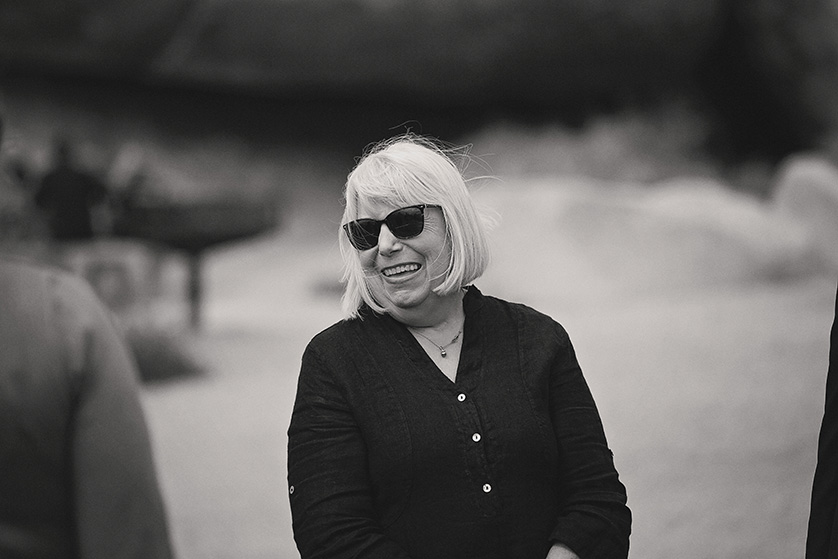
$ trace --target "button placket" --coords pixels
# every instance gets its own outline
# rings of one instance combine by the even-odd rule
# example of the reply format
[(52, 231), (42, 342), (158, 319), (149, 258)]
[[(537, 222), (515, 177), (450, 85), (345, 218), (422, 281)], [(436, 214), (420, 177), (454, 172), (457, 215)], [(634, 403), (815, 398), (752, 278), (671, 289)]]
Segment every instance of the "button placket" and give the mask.
[(464, 431), (468, 447), (466, 449), (468, 467), (477, 484), (476, 488), (479, 496), (475, 504), (486, 514), (494, 514), (499, 506), (495, 489), (491, 482), (492, 475), (487, 454), (489, 450), (485, 445), (489, 439), (485, 439), (484, 427), (476, 400), (473, 395), (464, 391), (456, 391), (449, 397), (456, 398), (457, 416), (462, 423), (460, 428)]

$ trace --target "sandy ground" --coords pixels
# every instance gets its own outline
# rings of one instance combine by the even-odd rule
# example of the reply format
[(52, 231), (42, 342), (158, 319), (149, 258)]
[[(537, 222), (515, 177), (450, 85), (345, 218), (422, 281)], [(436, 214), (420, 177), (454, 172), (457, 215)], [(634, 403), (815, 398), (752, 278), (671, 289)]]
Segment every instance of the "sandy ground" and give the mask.
[[(490, 192), (481, 198), (505, 219), (493, 235), (496, 252), (491, 271), (477, 284), (484, 292), (527, 303), (554, 316), (567, 327), (600, 410), (634, 516), (631, 558), (640, 559), (781, 558), (802, 557), (819, 419), (822, 411), (835, 281), (829, 273), (791, 275), (781, 280), (718, 273), (712, 282), (697, 281), (668, 285), (648, 248), (636, 247), (631, 266), (604, 270), (595, 249), (627, 242), (619, 226), (601, 231), (594, 245), (569, 243), (567, 228), (555, 228), (538, 195), (518, 195), (515, 208)], [(192, 348), (208, 371), (201, 377), (145, 387), (144, 397), (178, 556), (182, 559), (298, 558), (292, 537), (285, 479), (286, 434), (301, 354), (310, 336), (338, 319), (338, 255), (333, 233), (339, 218), (339, 199), (325, 205), (297, 200), (295, 213), (277, 235), (214, 252), (207, 260), (205, 323)]]

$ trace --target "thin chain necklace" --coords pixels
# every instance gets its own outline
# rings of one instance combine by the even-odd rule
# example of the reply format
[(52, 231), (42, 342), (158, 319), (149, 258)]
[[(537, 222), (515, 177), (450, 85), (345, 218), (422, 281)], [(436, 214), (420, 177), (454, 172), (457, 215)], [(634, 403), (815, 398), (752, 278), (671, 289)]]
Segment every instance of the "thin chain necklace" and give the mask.
[(411, 331), (420, 336), (424, 338), (437, 348), (440, 352), (441, 357), (446, 358), (447, 354), (446, 348), (447, 348), (456, 343), (460, 337), (462, 333), (462, 327), (451, 341), (447, 344), (443, 345), (439, 345), (429, 338), (423, 334), (415, 330), (411, 329)]

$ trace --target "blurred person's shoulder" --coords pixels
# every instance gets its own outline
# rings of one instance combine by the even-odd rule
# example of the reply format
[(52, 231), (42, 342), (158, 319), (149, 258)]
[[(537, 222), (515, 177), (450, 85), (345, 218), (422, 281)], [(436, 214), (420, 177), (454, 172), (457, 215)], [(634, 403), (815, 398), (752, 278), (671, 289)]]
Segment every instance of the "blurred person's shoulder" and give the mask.
[(58, 379), (67, 373), (72, 373), (70, 380), (78, 380), (77, 374), (90, 375), (102, 373), (91, 361), (114, 357), (111, 361), (131, 372), (130, 360), (121, 329), (115, 316), (99, 299), (92, 288), (84, 278), (68, 270), (51, 264), (19, 257), (0, 255), (0, 370), (12, 368), (36, 371)]
[(78, 293), (86, 292), (89, 288), (84, 280), (68, 270), (29, 257), (5, 254), (0, 256), (0, 281), (2, 297), (8, 302), (15, 300), (15, 296), (28, 298), (37, 295), (42, 295), (62, 289)]
[(3, 307), (6, 312), (21, 307), (25, 303), (29, 305), (40, 302), (36, 297), (42, 297), (48, 290), (48, 286), (61, 271), (45, 263), (22, 256), (14, 255), (0, 255), (0, 290), (4, 303)]
[(78, 325), (104, 320), (110, 322), (109, 314), (85, 279), (70, 271), (51, 264), (29, 258), (12, 255), (0, 255), (0, 322), (5, 322), (8, 329), (10, 321), (18, 320), (28, 322), (33, 333), (39, 328), (48, 330), (58, 326), (56, 321)]

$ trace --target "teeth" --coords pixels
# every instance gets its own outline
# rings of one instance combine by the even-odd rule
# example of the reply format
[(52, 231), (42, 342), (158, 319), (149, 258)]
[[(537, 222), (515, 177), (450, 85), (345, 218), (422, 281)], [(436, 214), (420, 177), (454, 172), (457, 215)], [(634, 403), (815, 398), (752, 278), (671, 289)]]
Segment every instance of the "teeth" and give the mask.
[(388, 277), (398, 274), (406, 272), (414, 271), (419, 269), (419, 264), (406, 264), (388, 268), (383, 270), (383, 274)]

